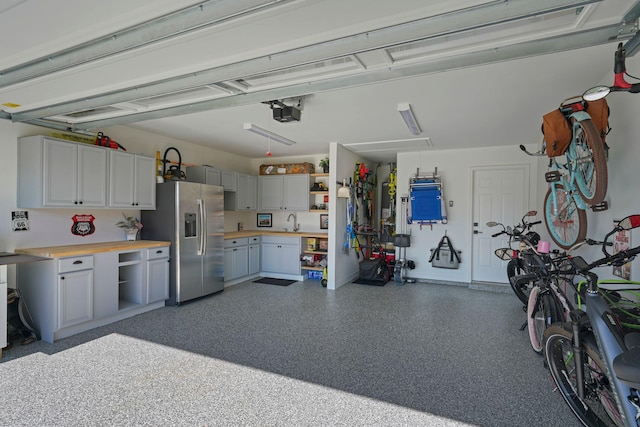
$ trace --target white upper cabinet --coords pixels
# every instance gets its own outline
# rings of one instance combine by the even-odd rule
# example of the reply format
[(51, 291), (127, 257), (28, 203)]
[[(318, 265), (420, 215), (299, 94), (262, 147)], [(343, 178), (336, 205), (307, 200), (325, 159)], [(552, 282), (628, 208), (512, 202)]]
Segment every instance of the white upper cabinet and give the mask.
[(223, 170), (221, 173), (221, 184), (224, 188), (224, 192), (235, 192), (237, 189), (237, 179), (238, 173), (234, 171), (227, 171)]
[(18, 207), (25, 208), (54, 207), (106, 207), (107, 172), (107, 149), (86, 144), (70, 142), (42, 136), (19, 138), (18, 149)]
[(210, 166), (190, 166), (186, 168), (186, 173), (187, 181), (207, 184), (214, 185), (221, 185), (221, 171)]
[(155, 159), (141, 155), (112, 150), (109, 154), (110, 155), (109, 170), (109, 198), (108, 207), (112, 208), (155, 209), (155, 187), (156, 183), (155, 170)]
[(258, 194), (259, 200), (258, 204), (260, 210), (278, 210), (305, 211), (309, 211), (309, 200), (310, 178), (308, 174), (289, 174), (291, 175), (268, 176), (260, 175), (258, 181)]

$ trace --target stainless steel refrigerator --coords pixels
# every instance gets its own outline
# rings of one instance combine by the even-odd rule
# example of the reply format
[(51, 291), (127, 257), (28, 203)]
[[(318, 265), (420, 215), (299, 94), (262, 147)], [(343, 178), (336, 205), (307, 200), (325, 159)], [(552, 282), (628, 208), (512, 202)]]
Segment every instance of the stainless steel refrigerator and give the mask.
[(141, 235), (143, 239), (171, 241), (170, 271), (170, 296), (165, 305), (178, 305), (187, 301), (224, 290), (224, 187), (183, 181), (168, 181), (156, 185), (156, 211), (141, 211), (141, 221), (143, 225)]

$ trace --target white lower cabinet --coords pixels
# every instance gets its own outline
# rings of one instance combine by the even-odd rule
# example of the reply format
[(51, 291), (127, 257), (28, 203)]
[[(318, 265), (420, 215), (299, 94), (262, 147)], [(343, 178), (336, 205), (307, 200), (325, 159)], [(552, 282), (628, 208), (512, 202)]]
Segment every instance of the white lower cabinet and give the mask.
[(63, 329), (81, 323), (89, 321), (93, 319), (93, 269), (63, 273), (59, 274), (57, 287), (59, 311), (58, 312), (58, 329)]
[(235, 281), (233, 284), (240, 282), (242, 278), (257, 275), (260, 270), (260, 235), (240, 238), (230, 239), (225, 239), (224, 244), (224, 274), (225, 282)]
[(169, 298), (169, 247), (147, 249), (146, 275), (146, 280), (147, 294), (146, 303), (148, 304), (159, 301), (164, 301)]
[(248, 274), (251, 275), (258, 274), (260, 270), (260, 236), (254, 236), (249, 238), (248, 253)]
[(225, 239), (224, 244), (224, 277), (225, 281), (229, 281), (248, 275), (248, 238), (237, 238), (235, 239)]
[(40, 337), (44, 341), (49, 342), (104, 325), (163, 306), (169, 295), (169, 246), (157, 246), (146, 248), (142, 247), (133, 250), (96, 252), (91, 255), (59, 258), (17, 265), (16, 269), (17, 285), (28, 308)]
[(261, 272), (266, 273), (270, 273), (294, 275), (300, 275), (300, 237), (262, 236), (261, 253)]

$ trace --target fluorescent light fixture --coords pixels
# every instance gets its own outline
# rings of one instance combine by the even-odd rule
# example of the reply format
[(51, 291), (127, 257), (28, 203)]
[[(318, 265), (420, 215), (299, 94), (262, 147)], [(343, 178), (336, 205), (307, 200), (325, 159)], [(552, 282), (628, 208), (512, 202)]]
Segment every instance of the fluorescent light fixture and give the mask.
[(422, 130), (419, 125), (411, 109), (411, 105), (407, 103), (399, 103), (398, 106), (398, 110), (405, 122), (410, 131), (414, 135), (418, 135), (422, 133)]
[(356, 153), (369, 153), (391, 151), (396, 152), (419, 151), (425, 150), (434, 146), (430, 138), (424, 138), (407, 139), (395, 140), (373, 141), (367, 142), (351, 143), (341, 144), (345, 147)]
[(244, 123), (243, 128), (256, 134), (260, 135), (269, 139), (289, 146), (295, 144), (296, 142), (264, 129), (251, 123)]

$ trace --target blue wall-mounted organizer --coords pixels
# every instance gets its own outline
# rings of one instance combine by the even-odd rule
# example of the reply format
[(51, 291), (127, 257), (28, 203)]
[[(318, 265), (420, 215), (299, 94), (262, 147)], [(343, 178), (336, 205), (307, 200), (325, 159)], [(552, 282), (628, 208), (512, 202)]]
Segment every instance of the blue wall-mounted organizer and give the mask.
[(408, 224), (417, 223), (421, 225), (431, 225), (441, 223), (445, 224), (448, 222), (444, 198), (443, 185), (441, 178), (437, 173), (437, 167), (434, 172), (435, 173), (422, 175), (418, 172), (415, 177), (410, 178), (409, 186), (410, 192), (407, 220)]

